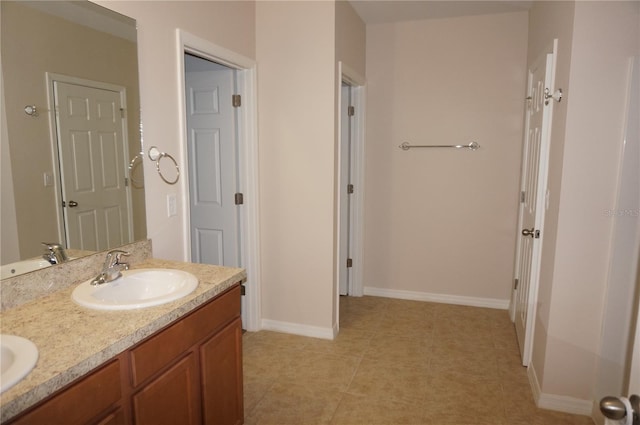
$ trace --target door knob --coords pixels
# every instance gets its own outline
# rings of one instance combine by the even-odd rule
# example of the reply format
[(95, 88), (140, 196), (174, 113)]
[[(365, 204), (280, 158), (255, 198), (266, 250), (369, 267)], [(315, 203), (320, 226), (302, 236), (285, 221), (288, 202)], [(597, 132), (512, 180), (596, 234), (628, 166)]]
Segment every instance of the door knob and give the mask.
[(620, 398), (617, 397), (609, 396), (602, 398), (600, 402), (600, 409), (604, 416), (607, 418), (615, 420), (621, 420), (630, 415), (627, 422), (636, 425), (640, 425), (640, 396), (633, 394), (628, 399), (628, 403), (623, 402)]
[(527, 229), (523, 229), (521, 233), (522, 233), (523, 236), (529, 236), (533, 237), (535, 236), (535, 232), (534, 228), (529, 229), (531, 230)]
[(78, 203), (74, 201), (69, 201), (68, 205), (70, 208), (77, 207), (78, 205)]

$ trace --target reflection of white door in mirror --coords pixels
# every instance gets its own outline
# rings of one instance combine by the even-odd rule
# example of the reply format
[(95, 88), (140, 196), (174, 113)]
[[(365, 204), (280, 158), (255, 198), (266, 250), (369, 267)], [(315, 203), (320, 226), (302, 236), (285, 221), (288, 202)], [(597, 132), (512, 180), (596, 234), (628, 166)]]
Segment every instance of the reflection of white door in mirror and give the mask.
[[(0, 21), (3, 88), (0, 94), (6, 108), (2, 108), (1, 154), (2, 162), (2, 219), (0, 261), (1, 265), (42, 257), (42, 241), (63, 243), (73, 257), (84, 256), (90, 251), (67, 245), (62, 217), (59, 161), (57, 156), (52, 75), (77, 76), (93, 81), (107, 81), (111, 84), (126, 88), (125, 120), (128, 124), (128, 159), (132, 159), (142, 151), (140, 128), (140, 111), (136, 22), (132, 19), (88, 1), (0, 1)], [(142, 176), (143, 164), (138, 160), (129, 174), (136, 174), (136, 181), (128, 187), (133, 213), (131, 236), (133, 240), (146, 239), (145, 191)], [(25, 105), (37, 106), (37, 115), (26, 115)], [(78, 83), (63, 78), (59, 81)]]
[(57, 135), (61, 172), (64, 226), (68, 246), (84, 250), (97, 251), (109, 249), (132, 242), (131, 205), (126, 176), (127, 153), (126, 122), (124, 118), (125, 102), (125, 89), (115, 87), (105, 88), (103, 84), (96, 84), (97, 87), (58, 81), (54, 81)]

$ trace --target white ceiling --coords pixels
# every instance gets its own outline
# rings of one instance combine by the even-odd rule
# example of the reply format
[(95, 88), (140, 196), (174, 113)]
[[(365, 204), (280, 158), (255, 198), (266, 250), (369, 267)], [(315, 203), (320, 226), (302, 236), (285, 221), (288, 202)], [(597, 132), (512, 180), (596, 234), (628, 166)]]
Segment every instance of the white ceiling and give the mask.
[(513, 12), (528, 10), (534, 1), (522, 1), (496, 0), (492, 1), (480, 0), (348, 0), (361, 18), (367, 24), (374, 24), (416, 20), (432, 19)]

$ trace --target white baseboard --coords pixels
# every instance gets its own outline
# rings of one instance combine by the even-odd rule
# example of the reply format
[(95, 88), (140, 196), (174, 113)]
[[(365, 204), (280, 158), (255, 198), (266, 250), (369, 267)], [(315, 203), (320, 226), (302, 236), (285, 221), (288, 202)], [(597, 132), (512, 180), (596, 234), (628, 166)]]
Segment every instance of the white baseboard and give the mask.
[(288, 322), (278, 321), (266, 319), (262, 319), (262, 330), (267, 330), (304, 336), (324, 339), (333, 340), (338, 332), (337, 326), (330, 328), (319, 327)]
[(574, 414), (578, 414), (592, 417), (593, 400), (578, 399), (573, 397), (542, 393), (535, 370), (532, 364), (530, 364), (527, 370), (528, 377), (536, 404), (539, 408)]
[(401, 290), (397, 290), (369, 287), (364, 287), (364, 295), (401, 299), (441, 303), (490, 308), (507, 310), (509, 308), (510, 300), (506, 299), (483, 298), (441, 294)]

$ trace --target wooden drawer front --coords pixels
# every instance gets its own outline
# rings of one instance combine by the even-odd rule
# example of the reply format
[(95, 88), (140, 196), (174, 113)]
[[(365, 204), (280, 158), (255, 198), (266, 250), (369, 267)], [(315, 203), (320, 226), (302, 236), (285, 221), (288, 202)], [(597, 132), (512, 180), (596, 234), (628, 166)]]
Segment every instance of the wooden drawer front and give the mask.
[(240, 315), (240, 286), (238, 285), (188, 315), (182, 320), (144, 341), (131, 351), (132, 384), (137, 386), (167, 365), (173, 360), (211, 333)]
[(18, 418), (13, 424), (35, 425), (42, 424), (63, 424), (67, 425), (80, 424), (85, 424), (95, 419), (99, 414), (103, 414), (110, 406), (119, 401), (121, 396), (120, 373), (120, 360), (116, 359), (100, 369), (92, 373), (62, 392), (28, 413)]
[(152, 381), (139, 392), (133, 396), (133, 416), (135, 425), (195, 425), (200, 423), (200, 394), (198, 376), (198, 368), (195, 354), (191, 353)]

